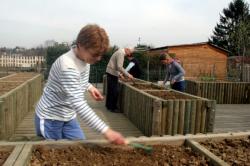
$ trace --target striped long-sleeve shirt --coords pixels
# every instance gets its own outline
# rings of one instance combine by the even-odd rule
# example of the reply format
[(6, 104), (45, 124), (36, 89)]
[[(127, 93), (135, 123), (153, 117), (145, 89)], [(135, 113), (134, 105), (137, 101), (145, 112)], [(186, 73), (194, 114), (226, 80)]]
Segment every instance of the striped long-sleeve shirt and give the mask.
[(50, 119), (64, 121), (69, 121), (76, 117), (76, 114), (79, 115), (82, 120), (92, 128), (99, 132), (103, 133), (109, 128), (95, 113), (89, 106), (86, 101), (84, 97), (84, 93), (92, 86), (89, 82), (89, 75), (90, 65), (76, 57), (72, 48), (70, 51), (64, 54), (57, 59), (53, 64), (50, 71), (48, 80), (43, 92), (42, 96), (39, 101), (36, 107), (36, 113), (39, 118), (46, 119)]

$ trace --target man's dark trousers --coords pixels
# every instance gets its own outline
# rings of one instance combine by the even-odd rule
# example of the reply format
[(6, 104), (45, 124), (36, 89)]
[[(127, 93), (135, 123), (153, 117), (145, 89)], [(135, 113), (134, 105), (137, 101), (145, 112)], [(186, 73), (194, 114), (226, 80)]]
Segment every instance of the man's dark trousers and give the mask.
[(118, 77), (110, 74), (109, 73), (105, 73), (107, 74), (107, 86), (106, 103), (106, 108), (109, 110), (113, 111), (117, 111), (117, 107), (118, 93)]

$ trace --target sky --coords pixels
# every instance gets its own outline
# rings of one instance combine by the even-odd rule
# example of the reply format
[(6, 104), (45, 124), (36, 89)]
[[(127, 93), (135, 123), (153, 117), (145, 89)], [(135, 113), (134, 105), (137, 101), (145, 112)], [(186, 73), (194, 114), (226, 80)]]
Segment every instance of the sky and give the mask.
[[(223, 9), (228, 7), (230, 0), (87, 0), (0, 0), (0, 47), (14, 47), (18, 46), (27, 48), (36, 47), (42, 44), (47, 40), (54, 40), (58, 42), (70, 42), (75, 39), (80, 29), (85, 25), (91, 23), (98, 24), (106, 30), (109, 36), (111, 45), (116, 45), (120, 47), (133, 46), (139, 43), (140, 37), (140, 43), (150, 45), (154, 47), (158, 47), (170, 45), (203, 42), (207, 41), (211, 35), (214, 27), (219, 20), (219, 15)], [(249, 3), (250, 0), (245, 1)]]

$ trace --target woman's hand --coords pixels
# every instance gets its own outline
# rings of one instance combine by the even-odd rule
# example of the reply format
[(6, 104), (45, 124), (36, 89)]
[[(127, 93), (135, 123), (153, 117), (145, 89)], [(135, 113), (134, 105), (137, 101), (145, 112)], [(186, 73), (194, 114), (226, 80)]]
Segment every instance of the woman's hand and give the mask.
[(173, 85), (176, 81), (175, 80), (171, 80), (171, 84)]
[(119, 145), (123, 145), (126, 144), (126, 140), (125, 139), (120, 133), (115, 131), (111, 129), (108, 129), (104, 134), (105, 138), (111, 143)]
[(91, 86), (88, 90), (91, 95), (96, 101), (100, 101), (104, 99), (104, 98), (98, 89), (93, 86)]

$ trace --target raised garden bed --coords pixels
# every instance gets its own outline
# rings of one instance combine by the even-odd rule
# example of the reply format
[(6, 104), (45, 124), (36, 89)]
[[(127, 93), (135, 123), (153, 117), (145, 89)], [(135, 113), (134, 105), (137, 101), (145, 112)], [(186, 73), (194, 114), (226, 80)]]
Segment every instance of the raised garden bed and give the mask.
[(11, 153), (13, 149), (13, 147), (11, 146), (0, 146), (0, 166), (2, 166), (5, 162)]
[(35, 73), (17, 73), (1, 78), (0, 79), (0, 135), (0, 140), (7, 139), (13, 135), (16, 128), (21, 121), (26, 116), (27, 112), (34, 110), (34, 106), (37, 101), (40, 97), (42, 92), (42, 82), (43, 78), (42, 75)]
[[(96, 165), (100, 166), (105, 165), (161, 165), (214, 165), (219, 166), (240, 165), (244, 165), (244, 163), (235, 162), (239, 159), (239, 153), (234, 153), (240, 149), (233, 149), (231, 150), (234, 160), (234, 165), (227, 161), (223, 161), (216, 153), (202, 145), (209, 143), (206, 141), (219, 142), (225, 139), (229, 140), (231, 139), (235, 141), (231, 142), (228, 142), (226, 146), (233, 144), (237, 147), (241, 146), (246, 148), (242, 150), (247, 154), (243, 154), (246, 159), (245, 165), (249, 165), (249, 155), (247, 156), (249, 148), (249, 138), (250, 132), (242, 132), (238, 133), (209, 134), (178, 136), (150, 137), (126, 138), (131, 142), (137, 142), (151, 147), (154, 149), (150, 153), (143, 150), (124, 145), (118, 146), (107, 143), (105, 140), (65, 141), (44, 141), (32, 142), (16, 143), (17, 145), (5, 163), (5, 165), (16, 165), (14, 166), (25, 165), (33, 166), (40, 165)], [(219, 149), (223, 149), (224, 144), (213, 144)], [(13, 145), (13, 143), (4, 142), (5, 146), (9, 144)], [(223, 155), (223, 151), (218, 152)], [(0, 142), (0, 147), (3, 146)]]
[(140, 149), (134, 149), (126, 147), (119, 147), (105, 146), (101, 146), (90, 144), (82, 145), (66, 145), (68, 146), (51, 145), (35, 146), (32, 151), (32, 154), (29, 166), (44, 165), (84, 165), (88, 166), (97, 165), (101, 165), (105, 166), (114, 165), (124, 166), (131, 165), (141, 166), (150, 165), (198, 165), (208, 165), (209, 161), (203, 156), (195, 152), (189, 147), (182, 146), (160, 145), (153, 145), (153, 150), (151, 153), (147, 153)]
[(238, 139), (232, 139), (228, 138), (220, 141), (212, 140), (208, 140), (204, 142), (199, 143), (204, 146), (217, 156), (223, 160), (231, 165), (250, 165), (250, 136), (247, 136), (249, 137)]
[(216, 101), (203, 98), (180, 92), (173, 90), (158, 90), (163, 87), (161, 87), (155, 84), (149, 83), (138, 84), (137, 87), (143, 87), (147, 86), (151, 89), (139, 89), (135, 87), (131, 84), (121, 82), (120, 85), (119, 108), (128, 118), (131, 122), (135, 124), (146, 136), (159, 135), (193, 134), (213, 132), (215, 115), (215, 109)]

